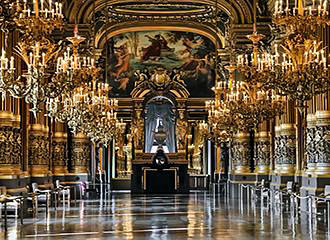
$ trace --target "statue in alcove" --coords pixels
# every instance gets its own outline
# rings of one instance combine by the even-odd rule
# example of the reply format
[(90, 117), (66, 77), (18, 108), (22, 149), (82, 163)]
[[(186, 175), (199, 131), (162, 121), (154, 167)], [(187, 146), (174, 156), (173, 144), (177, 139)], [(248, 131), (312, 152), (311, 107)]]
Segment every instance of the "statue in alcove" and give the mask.
[(154, 133), (157, 133), (160, 128), (165, 129), (166, 135), (166, 140), (163, 144), (164, 150), (166, 152), (175, 152), (175, 120), (174, 107), (172, 102), (167, 98), (162, 96), (158, 96), (148, 101), (150, 102), (146, 105), (145, 114), (145, 152), (156, 152), (157, 147), (159, 144), (155, 142), (155, 137)]
[(179, 150), (184, 150), (186, 146), (186, 141), (188, 129), (188, 124), (184, 117), (184, 111), (180, 110), (182, 111), (179, 110), (179, 117), (177, 120), (177, 131), (176, 129), (177, 135), (177, 146)]
[(144, 121), (142, 117), (141, 116), (141, 110), (136, 110), (136, 117), (132, 122), (132, 132), (134, 139), (134, 144), (135, 148), (140, 149), (142, 149), (144, 138), (144, 133), (143, 128), (144, 130)]

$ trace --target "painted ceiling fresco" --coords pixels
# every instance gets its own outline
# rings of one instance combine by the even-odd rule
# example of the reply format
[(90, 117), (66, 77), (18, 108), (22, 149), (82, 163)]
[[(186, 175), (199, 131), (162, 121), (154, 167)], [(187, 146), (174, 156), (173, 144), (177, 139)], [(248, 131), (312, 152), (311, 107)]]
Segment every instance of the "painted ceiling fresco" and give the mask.
[(118, 97), (129, 97), (137, 79), (136, 70), (145, 72), (147, 75), (157, 68), (161, 67), (167, 70), (170, 76), (176, 72), (181, 71), (186, 87), (190, 93), (190, 97), (208, 97), (214, 94), (211, 89), (214, 84), (215, 77), (214, 70), (214, 57), (215, 45), (206, 37), (194, 33), (174, 31), (142, 31), (140, 32), (131, 32), (118, 35), (111, 38), (108, 43), (106, 57), (108, 60), (106, 74), (112, 88), (112, 95)]

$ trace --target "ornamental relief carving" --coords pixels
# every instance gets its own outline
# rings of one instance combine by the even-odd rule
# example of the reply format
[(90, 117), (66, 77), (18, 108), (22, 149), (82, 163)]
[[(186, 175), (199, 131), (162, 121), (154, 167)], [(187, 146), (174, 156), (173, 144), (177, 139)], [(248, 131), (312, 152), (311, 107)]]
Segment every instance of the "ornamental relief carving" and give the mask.
[(306, 155), (306, 159), (307, 163), (316, 163), (318, 159), (318, 155), (316, 151), (316, 146), (320, 139), (319, 136), (316, 136), (316, 129), (314, 128), (307, 128), (306, 131), (306, 149), (305, 153)]
[(279, 136), (275, 136), (274, 141), (274, 155), (275, 163), (277, 164), (281, 164), (281, 156), (280, 158), (281, 154), (280, 141), (281, 137)]
[(317, 157), (316, 162), (319, 163), (330, 163), (330, 126), (316, 126), (315, 139), (315, 154)]
[(249, 146), (248, 142), (234, 142), (232, 148), (232, 156), (233, 164), (237, 166), (246, 166), (248, 165), (249, 151)]
[(37, 135), (29, 135), (29, 164), (34, 165), (48, 165), (49, 163), (49, 156), (50, 158), (49, 151), (49, 141), (47, 136)]
[(16, 164), (14, 165), (20, 164), (22, 158), (21, 151), (22, 146), (21, 141), (21, 134), (19, 129), (11, 127), (7, 126), (9, 127), (0, 127), (0, 164)]
[(256, 156), (255, 158), (257, 165), (269, 165), (270, 163), (270, 142), (268, 141), (257, 141), (256, 144)]
[(67, 145), (65, 141), (61, 141), (57, 142), (55, 140), (52, 144), (52, 157), (53, 165), (56, 166), (66, 166), (67, 164)]
[(72, 145), (72, 159), (73, 167), (78, 166), (86, 167), (87, 166), (91, 156), (90, 147), (89, 143), (75, 142), (73, 142)]
[(285, 136), (280, 136), (280, 155), (279, 155), (282, 164), (294, 164), (296, 159), (296, 139), (295, 135), (283, 135)]

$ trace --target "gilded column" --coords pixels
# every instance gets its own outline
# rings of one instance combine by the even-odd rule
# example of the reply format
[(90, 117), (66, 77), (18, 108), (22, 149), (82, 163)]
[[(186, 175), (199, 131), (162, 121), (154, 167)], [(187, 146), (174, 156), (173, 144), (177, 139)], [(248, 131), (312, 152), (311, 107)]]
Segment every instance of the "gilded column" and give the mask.
[[(327, 93), (315, 96), (312, 100), (308, 102), (308, 110), (307, 121), (305, 154), (306, 158), (307, 166), (305, 173), (302, 178), (302, 186), (299, 193), (303, 196), (318, 195), (323, 192), (324, 187), (329, 184), (330, 170), (330, 98), (330, 92), (328, 91)], [(325, 56), (329, 56), (330, 39), (330, 27), (328, 26), (321, 29), (319, 35), (322, 41), (322, 47), (325, 51)], [(309, 207), (308, 201), (302, 199), (301, 204), (301, 209), (307, 211), (308, 211)], [(329, 62), (329, 57), (328, 58), (328, 64)]]
[(280, 126), (275, 126), (275, 130), (274, 145), (274, 162), (275, 166), (274, 167), (274, 171), (272, 171), (276, 174), (280, 173), (281, 167), (281, 160), (282, 160), (280, 156), (281, 156), (281, 137), (281, 130)]
[(49, 177), (51, 173), (49, 167), (50, 160), (49, 151), (50, 150), (49, 146), (48, 127), (44, 117), (43, 107), (41, 106), (42, 111), (38, 113), (35, 118), (32, 113), (30, 114), (29, 137), (28, 141), (29, 141), (28, 149), (29, 169), (30, 174), (32, 178), (37, 178), (41, 181), (38, 183), (44, 183), (45, 178)]
[[(316, 111), (315, 116), (316, 120), (315, 145), (315, 150), (317, 158), (315, 160), (316, 164), (315, 175), (322, 175), (323, 178), (326, 175), (330, 176), (330, 98), (330, 90), (328, 92), (317, 97), (316, 102)], [(321, 35), (322, 45), (325, 49), (325, 56), (328, 56), (328, 65), (330, 60), (329, 58), (330, 36), (330, 26), (321, 29)]]
[(322, 110), (316, 112), (316, 130), (314, 140), (315, 138), (315, 150), (317, 158), (315, 159), (316, 165), (315, 173), (318, 175), (329, 174), (330, 174), (330, 111)]
[(295, 110), (294, 101), (287, 100), (287, 105), (286, 112), (282, 118), (282, 122), (280, 126), (279, 133), (279, 138), (277, 143), (278, 145), (278, 155), (275, 157), (279, 158), (280, 163), (278, 168), (280, 175), (286, 175), (293, 176), (295, 172), (296, 156), (296, 139), (295, 116)]
[(144, 120), (142, 116), (141, 117), (142, 109), (138, 108), (140, 109), (135, 109), (135, 115), (132, 121), (131, 133), (134, 141), (134, 146), (135, 152), (137, 152), (142, 153), (143, 149), (144, 139)]
[[(20, 126), (20, 113), (18, 105), (18, 99), (15, 99), (9, 96), (2, 96), (0, 95), (0, 161), (0, 177), (4, 182), (1, 181), (0, 184), (6, 186), (6, 179), (11, 179), (18, 178), (19, 175), (21, 175), (22, 153), (22, 146)], [(9, 34), (8, 43), (10, 42), (11, 46), (5, 46), (5, 34), (0, 32), (0, 47), (5, 50), (8, 56), (13, 56), (12, 51), (14, 43), (13, 38), (15, 34)]]
[(69, 172), (72, 173), (76, 175), (85, 175), (87, 176), (90, 163), (91, 159), (91, 148), (89, 140), (87, 136), (82, 133), (79, 133), (74, 136), (73, 135), (72, 144), (72, 151), (71, 155), (72, 167)]
[(63, 123), (57, 123), (56, 121), (55, 125), (55, 129), (52, 144), (52, 167), (53, 175), (56, 176), (64, 176), (68, 173), (67, 162), (67, 134), (65, 130), (65, 127)]
[(118, 177), (120, 178), (124, 178), (125, 176), (126, 171), (125, 168), (125, 160), (124, 143), (125, 138), (124, 140), (125, 135), (123, 134), (117, 137), (115, 142), (116, 144), (116, 157), (117, 157), (116, 161), (117, 165), (116, 165)]
[(275, 166), (271, 176), (271, 187), (275, 189), (279, 189), (286, 186), (286, 182), (294, 180), (295, 173), (296, 157), (296, 141), (295, 110), (295, 102), (286, 98), (286, 105), (285, 109), (284, 114), (279, 117), (276, 117), (275, 124), (274, 150), (274, 160)]
[[(306, 137), (306, 144), (305, 148), (306, 160), (307, 165), (306, 168), (306, 172), (307, 174), (311, 174), (315, 171), (316, 165), (317, 160), (318, 162), (318, 155), (316, 151), (316, 147), (320, 138), (316, 134), (316, 123), (317, 119), (314, 110), (313, 112), (313, 107), (311, 103), (309, 105), (309, 112), (307, 116)], [(309, 101), (312, 102), (314, 101)]]
[(127, 134), (127, 140), (128, 140), (127, 144), (124, 148), (124, 150), (126, 157), (126, 166), (127, 164), (126, 170), (126, 174), (124, 175), (130, 176), (130, 175), (132, 172), (132, 139), (131, 134)]
[[(194, 139), (192, 155), (192, 170), (191, 170), (193, 174), (200, 174), (201, 172), (201, 158), (203, 142), (203, 137), (198, 127), (195, 127), (194, 130)], [(179, 131), (184, 131), (184, 129), (182, 129)], [(179, 133), (180, 135), (180, 132)]]
[(270, 171), (270, 138), (269, 127), (267, 122), (263, 122), (259, 128), (259, 131), (256, 133), (255, 138), (255, 156), (256, 168), (255, 172), (259, 175), (268, 175)]
[(234, 173), (232, 174), (240, 174), (249, 173), (250, 171), (248, 158), (249, 160), (249, 134), (246, 132), (238, 132), (234, 137), (232, 145), (232, 161), (234, 168)]

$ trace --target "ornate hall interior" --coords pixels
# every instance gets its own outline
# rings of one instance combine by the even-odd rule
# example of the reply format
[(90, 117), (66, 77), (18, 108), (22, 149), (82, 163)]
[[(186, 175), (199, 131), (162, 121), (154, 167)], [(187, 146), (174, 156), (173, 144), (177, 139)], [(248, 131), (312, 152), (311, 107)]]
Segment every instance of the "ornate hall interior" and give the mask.
[(82, 237), (90, 239), (330, 239), (330, 21), (328, 0), (13, 0), (0, 0), (0, 239), (78, 239)]

